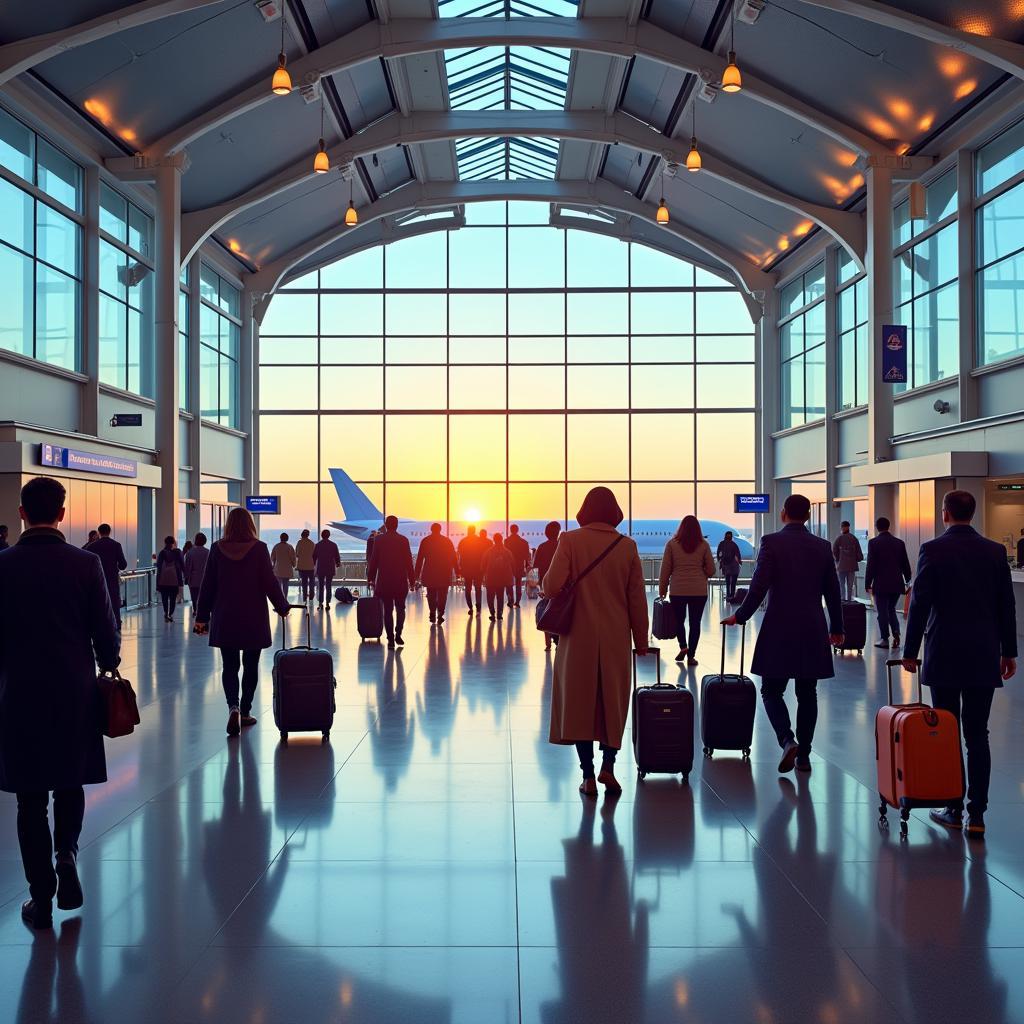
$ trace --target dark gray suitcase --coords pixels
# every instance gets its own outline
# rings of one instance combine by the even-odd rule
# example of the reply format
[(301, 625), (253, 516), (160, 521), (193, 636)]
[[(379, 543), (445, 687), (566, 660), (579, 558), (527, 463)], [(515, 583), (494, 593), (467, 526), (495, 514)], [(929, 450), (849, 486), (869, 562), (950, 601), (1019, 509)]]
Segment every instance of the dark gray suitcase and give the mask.
[(659, 597), (653, 602), (652, 625), (651, 631), (654, 638), (661, 640), (668, 640), (676, 638), (677, 634), (675, 610), (668, 599)]
[(723, 627), (721, 669), (719, 674), (709, 674), (702, 677), (700, 695), (701, 737), (705, 756), (710, 758), (715, 750), (740, 750), (746, 760), (750, 756), (757, 702), (756, 689), (751, 679), (744, 674), (745, 648), (745, 623), (741, 635), (740, 672), (735, 674), (725, 672), (725, 627)]
[(310, 619), (308, 605), (290, 605), (305, 613), (307, 632), (307, 646), (275, 651), (272, 674), (274, 720), (284, 742), (292, 732), (321, 732), (324, 742), (329, 738), (335, 711), (335, 681), (332, 656), (327, 650), (311, 648)]
[(632, 739), (638, 777), (641, 782), (650, 773), (681, 774), (685, 782), (693, 766), (694, 700), (689, 691), (671, 684), (663, 684), (661, 680), (659, 648), (652, 648), (648, 649), (655, 658), (657, 667), (657, 682), (651, 686), (637, 686), (637, 652), (633, 651)]
[(356, 603), (357, 623), (357, 629), (362, 640), (380, 640), (384, 627), (383, 603), (375, 596), (367, 596), (358, 598)]

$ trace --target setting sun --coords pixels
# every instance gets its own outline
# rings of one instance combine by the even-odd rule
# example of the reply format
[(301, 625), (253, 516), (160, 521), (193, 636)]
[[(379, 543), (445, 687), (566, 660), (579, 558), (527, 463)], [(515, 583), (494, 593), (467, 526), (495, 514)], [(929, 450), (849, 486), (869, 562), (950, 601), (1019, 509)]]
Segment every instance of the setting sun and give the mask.
[(465, 522), (467, 523), (474, 524), (478, 522), (480, 518), (480, 511), (474, 507), (466, 510), (465, 517)]

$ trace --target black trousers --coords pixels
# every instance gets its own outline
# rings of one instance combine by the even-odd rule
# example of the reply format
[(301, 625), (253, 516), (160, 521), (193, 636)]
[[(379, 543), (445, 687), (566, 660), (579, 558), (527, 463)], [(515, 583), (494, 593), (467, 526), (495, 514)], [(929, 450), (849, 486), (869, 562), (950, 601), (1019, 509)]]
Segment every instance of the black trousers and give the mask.
[(784, 695), (789, 679), (766, 678), (762, 679), (761, 693), (764, 707), (781, 746), (795, 739), (798, 744), (800, 757), (807, 757), (810, 753), (818, 714), (816, 684), (816, 679), (795, 679), (795, 689), (797, 700), (796, 732), (795, 737)]
[(486, 591), (488, 607), (491, 615), (496, 615), (498, 619), (502, 618), (503, 604), (508, 588), (487, 586)]
[(326, 597), (326, 604), (329, 605), (332, 597), (333, 581), (333, 575), (329, 576), (317, 576), (318, 598), (318, 603), (323, 605)]
[(313, 599), (315, 594), (315, 574), (314, 570), (299, 570), (300, 590), (304, 601)]
[(426, 588), (428, 608), (431, 619), (437, 616), (443, 617), (446, 609), (449, 588), (446, 586), (436, 588), (430, 587)]
[(733, 573), (724, 573), (724, 579), (726, 595), (725, 595), (728, 600), (735, 594), (736, 586), (739, 576), (739, 572)]
[[(584, 779), (595, 777), (594, 758), (594, 742), (578, 742), (575, 744), (578, 755)], [(618, 750), (619, 749), (600, 744), (600, 750), (602, 754), (602, 768), (613, 768)]]
[(874, 597), (880, 638), (883, 642), (889, 639), (890, 634), (897, 639), (900, 635), (900, 627), (896, 609), (900, 594), (887, 594), (875, 592)]
[(177, 601), (178, 589), (175, 585), (175, 587), (158, 587), (161, 598), (162, 605), (165, 616), (173, 616)]
[[(707, 601), (706, 595), (701, 597), (679, 596), (670, 596), (670, 602), (675, 612), (677, 639), (681, 649), (686, 648), (691, 658), (695, 656), (701, 632), (701, 621)], [(687, 615), (689, 619), (689, 635), (687, 631)]]
[(510, 605), (520, 603), (522, 594), (522, 576), (518, 574), (513, 585), (507, 587), (507, 599)]
[[(959, 720), (967, 755), (968, 796), (967, 808), (968, 814), (983, 814), (987, 808), (991, 768), (991, 756), (989, 742), (988, 723), (995, 688), (963, 688), (931, 686), (933, 706), (951, 712)], [(953, 806), (958, 810), (962, 810), (962, 804)]]
[(474, 589), (476, 601), (475, 607), (479, 611), (482, 604), (482, 579), (478, 576), (472, 576), (466, 575), (464, 579), (466, 605), (472, 610), (474, 606), (473, 599)]
[(404, 596), (399, 598), (383, 598), (384, 622), (386, 634), (389, 640), (393, 640), (397, 637), (401, 637), (406, 617), (406, 599)]
[[(223, 661), (222, 683), (228, 709), (238, 708), (243, 716), (250, 713), (258, 680), (258, 669), (261, 653), (260, 649), (240, 651), (236, 649), (223, 648), (221, 653)], [(242, 668), (241, 685), (241, 700), (239, 700), (239, 671), (240, 663)]]
[(85, 803), (84, 789), (80, 786), (54, 791), (54, 830), (51, 836), (48, 812), (49, 795), (48, 791), (18, 791), (17, 796), (17, 827), (20, 849), (31, 898), (40, 903), (49, 903), (56, 893), (57, 883), (53, 860), (53, 852), (78, 854), (78, 842), (83, 824)]

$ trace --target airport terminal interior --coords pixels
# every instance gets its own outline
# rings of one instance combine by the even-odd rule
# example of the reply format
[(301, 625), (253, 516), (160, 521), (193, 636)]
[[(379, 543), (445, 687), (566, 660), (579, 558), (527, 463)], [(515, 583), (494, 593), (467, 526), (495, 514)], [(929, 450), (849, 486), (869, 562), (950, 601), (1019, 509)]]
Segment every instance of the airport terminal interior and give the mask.
[[(616, 770), (624, 792), (582, 796), (575, 749), (547, 740), (557, 658), (535, 626), (536, 581), (499, 620), (470, 612), (454, 579), (443, 624), (430, 621), (423, 591), (411, 592), (403, 647), (360, 637), (354, 604), (310, 605), (310, 641), (333, 656), (337, 707), (330, 735), (278, 732), (270, 693), (274, 650), (306, 641), (303, 611), (272, 620), (274, 646), (263, 652), (252, 727), (226, 737), (220, 654), (196, 633), (187, 588), (170, 622), (159, 606), (155, 561), (165, 539), (219, 538), (232, 507), (249, 507), (264, 542), (324, 531), (340, 548), (334, 585), (367, 594), (367, 538), (392, 514), (415, 551), (434, 523), (457, 544), (471, 526), (502, 534), (514, 523), (535, 550), (549, 520), (573, 531), (583, 497), (597, 484), (615, 492), (654, 603), (663, 549), (684, 515), (696, 515), (713, 549), (730, 529), (742, 553), (741, 588), (787, 496), (806, 495), (812, 533), (833, 542), (845, 521), (864, 548), (884, 515), (916, 564), (921, 546), (943, 533), (942, 496), (955, 488), (975, 497), (975, 529), (1004, 547), (1024, 636), (1024, 4), (993, 0), (10, 0), (0, 3), (0, 521), (18, 543), (20, 488), (42, 474), (66, 487), (65, 539), (78, 547), (104, 522), (123, 545), (121, 669), (137, 691), (142, 722), (131, 735), (106, 740), (108, 783), (89, 787), (79, 863), (86, 904), (39, 931), (26, 926), (14, 794), (0, 793), (0, 1019), (13, 1022), (540, 1024), (1024, 1023), (1024, 702), (1019, 675), (995, 695), (990, 725), (993, 765), (985, 839), (939, 827), (922, 807), (880, 825), (874, 718), (890, 697), (862, 562), (854, 585), (869, 624), (864, 647), (835, 655), (835, 677), (823, 682), (810, 772), (779, 773), (779, 744), (759, 704), (750, 751), (700, 752), (701, 676), (749, 669), (763, 608), (745, 630), (718, 626), (735, 608), (713, 578), (696, 665), (677, 661), (674, 639), (637, 667), (641, 685), (659, 678), (694, 695), (696, 759), (690, 774), (639, 774), (628, 721)], [(897, 670), (893, 700), (914, 700), (914, 678)]]

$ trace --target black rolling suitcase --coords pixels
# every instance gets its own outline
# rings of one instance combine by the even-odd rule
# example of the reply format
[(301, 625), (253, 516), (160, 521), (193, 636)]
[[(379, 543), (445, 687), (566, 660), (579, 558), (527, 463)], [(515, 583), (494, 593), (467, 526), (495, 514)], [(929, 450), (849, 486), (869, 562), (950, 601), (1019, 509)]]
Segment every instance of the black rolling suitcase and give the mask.
[(362, 640), (380, 640), (384, 627), (383, 603), (375, 596), (366, 596), (358, 599), (356, 603), (357, 621), (357, 629)]
[(654, 686), (637, 686), (637, 652), (633, 651), (632, 739), (638, 777), (641, 781), (650, 773), (682, 774), (685, 782), (693, 766), (694, 702), (691, 692), (674, 685), (661, 683), (660, 649), (651, 647), (649, 653), (655, 657), (657, 668), (657, 680)]
[(651, 631), (654, 638), (661, 640), (667, 640), (674, 639), (677, 635), (675, 610), (668, 599), (658, 597), (653, 603), (652, 626)]
[(745, 646), (745, 623), (741, 635), (740, 670), (738, 674), (726, 674), (725, 669), (725, 636), (723, 627), (721, 670), (719, 674), (705, 675), (701, 681), (700, 701), (701, 737), (705, 756), (710, 758), (715, 750), (740, 750), (746, 760), (750, 755), (757, 701), (756, 689), (751, 679), (744, 674)]
[(291, 732), (321, 732), (324, 740), (328, 739), (333, 723), (335, 708), (335, 681), (332, 656), (327, 650), (311, 648), (310, 619), (308, 605), (292, 605), (291, 608), (301, 609), (305, 613), (307, 632), (307, 646), (280, 650), (275, 653), (272, 673), (274, 720), (284, 742)]
[(844, 640), (843, 644), (835, 649), (835, 653), (842, 651), (856, 651), (861, 654), (866, 646), (867, 634), (867, 605), (857, 601), (843, 601), (842, 605)]

